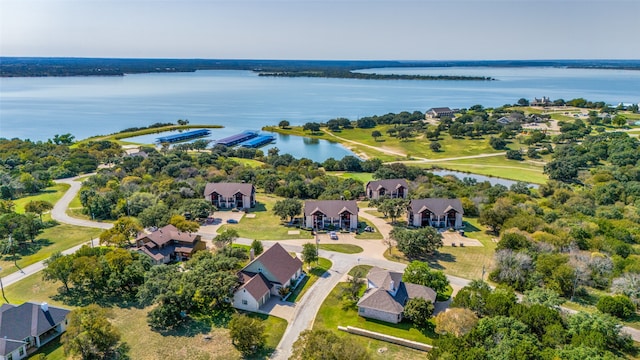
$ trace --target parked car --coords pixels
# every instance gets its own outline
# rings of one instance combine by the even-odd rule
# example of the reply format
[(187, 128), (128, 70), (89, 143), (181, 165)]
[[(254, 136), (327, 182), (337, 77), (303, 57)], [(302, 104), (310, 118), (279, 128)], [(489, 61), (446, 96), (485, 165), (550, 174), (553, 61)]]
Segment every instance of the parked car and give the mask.
[(338, 236), (336, 232), (334, 231), (332, 231), (328, 234), (330, 235), (330, 239), (334, 240), (338, 240)]
[(230, 224), (237, 224), (238, 222), (237, 220), (233, 219), (227, 219), (227, 221), (226, 222)]

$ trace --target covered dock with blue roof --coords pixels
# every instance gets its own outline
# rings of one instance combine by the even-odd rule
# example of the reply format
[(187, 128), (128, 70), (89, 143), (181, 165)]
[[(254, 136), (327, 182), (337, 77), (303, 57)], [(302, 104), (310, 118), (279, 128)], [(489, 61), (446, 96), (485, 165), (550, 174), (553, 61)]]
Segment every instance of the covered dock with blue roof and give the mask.
[(244, 132), (217, 140), (216, 144), (228, 146), (233, 146), (254, 138), (258, 136), (258, 133), (254, 131), (244, 131)]
[(188, 140), (196, 138), (203, 137), (210, 135), (211, 131), (207, 129), (202, 129), (186, 132), (165, 136), (156, 138), (158, 143), (171, 143)]
[(250, 148), (256, 148), (265, 145), (274, 141), (275, 137), (271, 135), (261, 135), (254, 138), (244, 142), (240, 144), (240, 146)]

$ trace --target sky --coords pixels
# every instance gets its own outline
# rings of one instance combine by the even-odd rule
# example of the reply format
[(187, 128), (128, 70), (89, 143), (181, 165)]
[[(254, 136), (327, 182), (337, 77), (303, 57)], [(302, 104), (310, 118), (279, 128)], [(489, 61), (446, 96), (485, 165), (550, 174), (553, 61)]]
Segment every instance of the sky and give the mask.
[(0, 0), (0, 56), (160, 58), (276, 59), (429, 60), (554, 59), (640, 59), (640, 0), (337, 0)]

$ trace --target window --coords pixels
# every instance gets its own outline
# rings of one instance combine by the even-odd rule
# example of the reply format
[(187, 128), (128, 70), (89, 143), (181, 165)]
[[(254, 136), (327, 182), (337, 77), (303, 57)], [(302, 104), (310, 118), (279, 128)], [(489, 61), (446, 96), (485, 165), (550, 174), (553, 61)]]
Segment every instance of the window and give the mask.
[(8, 355), (6, 359), (9, 360), (13, 360), (13, 354), (12, 353), (8, 354)]
[(21, 358), (24, 354), (24, 347), (20, 347), (19, 350), (19, 356), (21, 356)]
[(243, 305), (248, 305), (248, 303), (246, 299), (243, 299), (242, 302)]
[(359, 313), (365, 313), (365, 309), (361, 307), (358, 309)]

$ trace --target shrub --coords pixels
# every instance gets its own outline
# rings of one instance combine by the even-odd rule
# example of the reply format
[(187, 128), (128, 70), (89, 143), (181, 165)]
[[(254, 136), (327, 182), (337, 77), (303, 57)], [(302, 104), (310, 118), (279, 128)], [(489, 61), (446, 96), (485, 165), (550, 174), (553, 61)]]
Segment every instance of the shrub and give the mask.
[(631, 300), (627, 296), (623, 295), (617, 295), (613, 296), (604, 296), (600, 298), (596, 306), (599, 311), (615, 316), (621, 319), (625, 319), (632, 315), (635, 311), (635, 306)]

